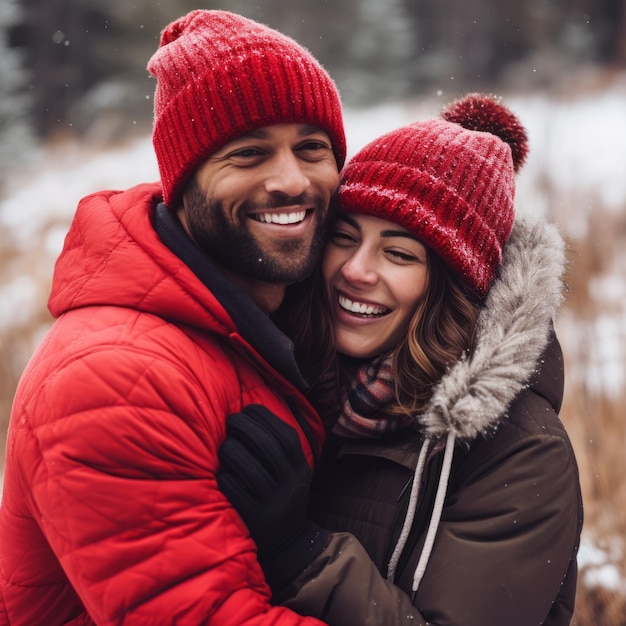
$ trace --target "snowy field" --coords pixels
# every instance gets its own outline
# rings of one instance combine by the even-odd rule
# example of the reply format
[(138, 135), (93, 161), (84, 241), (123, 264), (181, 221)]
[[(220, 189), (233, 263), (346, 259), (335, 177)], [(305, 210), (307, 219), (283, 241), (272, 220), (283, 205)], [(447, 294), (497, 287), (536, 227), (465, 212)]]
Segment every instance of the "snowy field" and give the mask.
[[(67, 145), (33, 154), (32, 165), (14, 174), (6, 185), (7, 195), (0, 200), (0, 228), (19, 252), (0, 273), (0, 324), (4, 328), (25, 327), (41, 300), (41, 277), (52, 274), (53, 263), (61, 248), (66, 230), (79, 198), (91, 192), (106, 188), (122, 189), (140, 182), (157, 179), (158, 174), (149, 136), (117, 148), (98, 152), (80, 145)], [(626, 211), (626, 76), (605, 91), (562, 100), (537, 97), (505, 96), (504, 102), (514, 110), (529, 131), (531, 155), (519, 176), (517, 202), (518, 212), (545, 215), (548, 211), (543, 190), (547, 181), (553, 191), (567, 197), (596, 197), (604, 207), (616, 211)], [(428, 101), (411, 102), (363, 110), (345, 111), (349, 150), (350, 155), (376, 136), (404, 124), (436, 115), (446, 102), (445, 98), (434, 98)], [(622, 390), (626, 384), (624, 341), (626, 322), (626, 306), (621, 306), (621, 312), (598, 324), (598, 379), (615, 390)], [(626, 593), (626, 586), (614, 564), (624, 557), (623, 543), (612, 556), (585, 541), (579, 556), (588, 567), (589, 585), (600, 584)], [(565, 205), (559, 215), (546, 215), (556, 220), (567, 235), (576, 238), (583, 235), (591, 217), (589, 204), (584, 210), (569, 211)], [(615, 274), (604, 278), (597, 298), (626, 303), (626, 282), (617, 269)], [(31, 339), (35, 344), (41, 334)]]

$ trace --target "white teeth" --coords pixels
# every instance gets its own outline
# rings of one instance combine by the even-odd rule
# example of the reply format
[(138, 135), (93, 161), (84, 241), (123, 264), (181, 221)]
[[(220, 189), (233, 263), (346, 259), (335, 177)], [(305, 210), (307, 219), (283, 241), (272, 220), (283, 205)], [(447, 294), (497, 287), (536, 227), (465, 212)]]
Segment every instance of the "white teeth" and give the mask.
[(281, 225), (298, 223), (303, 221), (306, 215), (306, 211), (302, 211), (286, 213), (274, 213), (254, 214), (253, 217), (259, 221), (270, 224), (279, 224)]
[(344, 309), (353, 313), (369, 315), (379, 315), (385, 313), (387, 309), (383, 307), (379, 307), (364, 303), (354, 302), (342, 295), (339, 295), (339, 305)]

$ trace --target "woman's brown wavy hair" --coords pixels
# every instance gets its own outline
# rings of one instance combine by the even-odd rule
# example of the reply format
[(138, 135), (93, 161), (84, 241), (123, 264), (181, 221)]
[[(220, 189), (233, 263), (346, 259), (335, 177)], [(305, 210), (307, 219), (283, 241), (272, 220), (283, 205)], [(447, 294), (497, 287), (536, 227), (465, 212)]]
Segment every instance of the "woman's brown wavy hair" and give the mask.
[[(396, 389), (396, 399), (384, 408), (389, 415), (417, 415), (425, 410), (434, 388), (449, 367), (463, 355), (471, 352), (480, 303), (478, 295), (467, 290), (437, 255), (428, 248), (429, 279), (425, 294), (419, 303), (409, 325), (405, 338), (393, 351), (393, 365)], [(333, 423), (341, 404), (341, 390), (347, 385), (355, 365), (354, 360), (344, 358), (336, 352), (330, 307), (321, 271), (319, 269), (310, 279), (289, 289), (276, 323), (294, 340), (296, 357), (305, 376), (312, 384), (309, 395), (311, 401), (325, 421)]]

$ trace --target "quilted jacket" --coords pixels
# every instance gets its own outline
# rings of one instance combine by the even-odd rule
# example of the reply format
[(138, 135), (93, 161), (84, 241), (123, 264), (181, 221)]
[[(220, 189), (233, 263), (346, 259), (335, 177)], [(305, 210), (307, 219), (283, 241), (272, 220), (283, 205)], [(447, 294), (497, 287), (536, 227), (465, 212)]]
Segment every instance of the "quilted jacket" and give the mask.
[(25, 370), (15, 398), (8, 435), (4, 490), (0, 516), (0, 623), (14, 626), (97, 625), (313, 625), (321, 622), (269, 604), (270, 593), (256, 559), (255, 547), (238, 515), (218, 489), (216, 481), (217, 450), (225, 435), (225, 417), (250, 403), (262, 403), (297, 429), (308, 459), (312, 464), (323, 439), (323, 427), (301, 392), (303, 384), (286, 340), (246, 295), (227, 283), (193, 244), (160, 201), (160, 184), (144, 184), (123, 192), (104, 191), (81, 200), (56, 267), (48, 306), (56, 320)]

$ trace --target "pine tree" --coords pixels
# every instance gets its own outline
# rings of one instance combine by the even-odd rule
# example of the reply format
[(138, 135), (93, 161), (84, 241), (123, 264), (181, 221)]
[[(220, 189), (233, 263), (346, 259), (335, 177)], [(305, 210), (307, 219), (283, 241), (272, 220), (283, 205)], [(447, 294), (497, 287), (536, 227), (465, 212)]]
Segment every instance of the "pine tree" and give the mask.
[(23, 66), (20, 51), (10, 46), (10, 30), (17, 23), (19, 16), (19, 8), (14, 0), (3, 0), (0, 4), (0, 173), (5, 172), (8, 168), (21, 162), (28, 154), (33, 145), (33, 139), (29, 123), (30, 99), (25, 89), (27, 84), (27, 74)]

